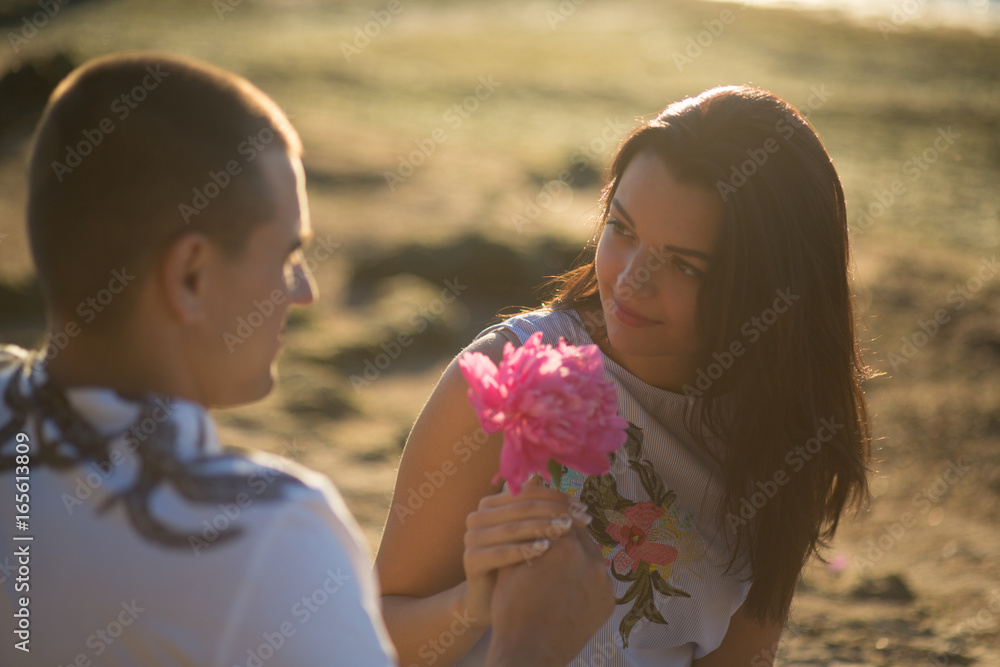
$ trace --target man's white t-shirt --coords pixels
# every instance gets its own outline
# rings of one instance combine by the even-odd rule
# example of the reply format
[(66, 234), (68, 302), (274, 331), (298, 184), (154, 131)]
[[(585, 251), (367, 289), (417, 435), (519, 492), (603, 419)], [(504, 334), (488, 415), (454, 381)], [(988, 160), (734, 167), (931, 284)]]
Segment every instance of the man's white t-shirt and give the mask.
[[(0, 664), (61, 666), (114, 665), (191, 665), (221, 667), (396, 665), (395, 652), (381, 617), (377, 584), (371, 572), (371, 558), (358, 526), (330, 480), (284, 458), (269, 456), (223, 456), (211, 417), (198, 404), (160, 397), (151, 423), (139, 423), (139, 406), (104, 388), (72, 388), (66, 393), (70, 406), (102, 435), (113, 436), (110, 462), (104, 467), (92, 462), (60, 470), (30, 460), (27, 471), (6, 470), (0, 479)], [(152, 515), (172, 527), (194, 534), (184, 547), (166, 547), (139, 535), (122, 501), (115, 502), (103, 513), (98, 510), (108, 497), (130, 487), (140, 468), (137, 452), (146, 430), (162, 429), (166, 424), (176, 429), (176, 458), (209, 457), (208, 474), (243, 474), (251, 480), (247, 492), (230, 503), (198, 504), (186, 499), (165, 481), (149, 496)], [(9, 347), (0, 349), (0, 429), (11, 420), (12, 410), (2, 398), (17, 365), (8, 363), (24, 351)], [(265, 499), (279, 471), (302, 480), (302, 485), (288, 485), (281, 500)], [(17, 508), (15, 478), (27, 478), (29, 505), (24, 529), (17, 523), (24, 507)], [(38, 442), (38, 421), (31, 416), (19, 431), (32, 448)], [(17, 436), (0, 444), (0, 452), (8, 457), (17, 445)], [(239, 527), (243, 532), (231, 540), (219, 540), (219, 531)], [(17, 632), (23, 625), (29, 632), (27, 643)]]

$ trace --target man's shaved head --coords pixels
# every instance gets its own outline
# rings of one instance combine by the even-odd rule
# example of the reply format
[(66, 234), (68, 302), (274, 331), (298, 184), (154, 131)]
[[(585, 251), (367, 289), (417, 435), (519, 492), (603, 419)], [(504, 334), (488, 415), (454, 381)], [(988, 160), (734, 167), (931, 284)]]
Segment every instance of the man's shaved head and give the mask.
[[(296, 157), (301, 154), (301, 142), (280, 108), (266, 95), (243, 78), (199, 62), (171, 55), (136, 53), (95, 59), (72, 72), (55, 90), (41, 120), (31, 158), (28, 205), (28, 228), (33, 256), (50, 311), (72, 318), (83, 301), (107, 288), (116, 271), (134, 275), (140, 283), (162, 250), (185, 232), (198, 231), (207, 235), (229, 254), (237, 256), (254, 227), (269, 220), (274, 206), (261, 172), (259, 158), (262, 152), (281, 151)], [(100, 328), (113, 326), (127, 309), (130, 289), (123, 292), (94, 323)]]

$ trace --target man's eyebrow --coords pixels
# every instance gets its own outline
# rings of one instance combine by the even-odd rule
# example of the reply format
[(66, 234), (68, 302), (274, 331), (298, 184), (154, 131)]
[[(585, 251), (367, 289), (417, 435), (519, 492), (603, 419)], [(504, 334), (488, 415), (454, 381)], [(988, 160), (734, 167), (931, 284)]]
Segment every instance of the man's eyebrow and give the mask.
[[(700, 250), (671, 245), (663, 245), (659, 249), (669, 251), (674, 253), (702, 259), (706, 261), (710, 261), (712, 256), (708, 253)], [(612, 199), (612, 207), (616, 208), (621, 215), (629, 224), (634, 230), (636, 225), (623, 206), (617, 198)]]

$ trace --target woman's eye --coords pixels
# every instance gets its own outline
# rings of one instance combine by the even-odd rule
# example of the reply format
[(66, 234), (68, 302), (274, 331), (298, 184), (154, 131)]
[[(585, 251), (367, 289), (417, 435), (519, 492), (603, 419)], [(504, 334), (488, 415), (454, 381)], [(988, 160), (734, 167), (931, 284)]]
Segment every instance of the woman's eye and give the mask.
[(611, 228), (613, 232), (617, 235), (629, 237), (632, 236), (630, 229), (626, 225), (616, 218), (611, 218), (606, 222), (607, 226)]
[(700, 278), (703, 276), (703, 272), (696, 268), (692, 265), (682, 260), (674, 258), (674, 263), (678, 270), (682, 272), (685, 275), (695, 278)]

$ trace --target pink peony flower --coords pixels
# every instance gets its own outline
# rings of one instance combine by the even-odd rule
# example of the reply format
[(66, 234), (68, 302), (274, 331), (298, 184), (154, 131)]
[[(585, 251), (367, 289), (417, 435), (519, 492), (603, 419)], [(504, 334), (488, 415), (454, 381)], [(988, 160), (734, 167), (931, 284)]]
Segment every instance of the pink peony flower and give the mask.
[(499, 470), (492, 483), (506, 479), (514, 495), (518, 494), (523, 483), (533, 474), (539, 474), (548, 482), (553, 481), (548, 467), (550, 459), (587, 475), (604, 475), (610, 468), (608, 454), (619, 448), (626, 440), (627, 421), (617, 415), (617, 397), (614, 387), (604, 378), (601, 354), (596, 345), (572, 346), (561, 339), (557, 348), (542, 343), (542, 332), (536, 332), (521, 347), (515, 348), (508, 341), (499, 367), (482, 353), (467, 353), (458, 360), (459, 366), (470, 387), (468, 394), (485, 432), (505, 431)]

